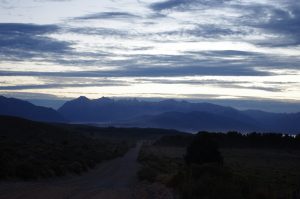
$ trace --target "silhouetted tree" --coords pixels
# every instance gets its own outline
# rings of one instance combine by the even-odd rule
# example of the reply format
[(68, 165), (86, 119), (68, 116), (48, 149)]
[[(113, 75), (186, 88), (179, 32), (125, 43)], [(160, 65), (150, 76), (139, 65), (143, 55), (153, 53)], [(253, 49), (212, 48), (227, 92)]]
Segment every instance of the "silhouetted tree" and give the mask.
[(194, 138), (190, 145), (187, 148), (186, 156), (185, 157), (185, 161), (187, 165), (194, 164), (214, 163), (221, 164), (223, 163), (223, 159), (220, 152), (219, 151), (218, 146), (210, 137), (208, 133), (203, 132), (199, 132)]

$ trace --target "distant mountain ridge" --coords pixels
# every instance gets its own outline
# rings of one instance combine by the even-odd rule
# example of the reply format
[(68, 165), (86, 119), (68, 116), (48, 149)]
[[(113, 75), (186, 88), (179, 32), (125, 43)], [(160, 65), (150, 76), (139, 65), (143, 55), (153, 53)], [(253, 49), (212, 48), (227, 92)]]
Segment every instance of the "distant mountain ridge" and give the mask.
[(281, 132), (296, 133), (300, 133), (300, 112), (296, 113), (275, 113), (267, 112), (256, 110), (248, 110), (244, 111), (241, 111), (245, 114), (253, 118), (254, 118), (258, 121), (260, 121), (264, 128), (265, 129), (269, 131)]
[(4, 115), (15, 116), (37, 121), (52, 122), (91, 123), (97, 125), (127, 127), (142, 127), (174, 129), (184, 131), (196, 132), (200, 130), (215, 131), (234, 131), (249, 132), (253, 131), (264, 132), (270, 132), (291, 133), (295, 134), (300, 133), (300, 113), (273, 113), (256, 110), (249, 110), (243, 111), (228, 107), (207, 103), (193, 103), (185, 101), (166, 100), (155, 102), (138, 100), (134, 99), (130, 100), (116, 100), (104, 97), (97, 99), (89, 99), (83, 96), (67, 102), (57, 110), (34, 105), (26, 101), (13, 98), (7, 98), (0, 95), (0, 115)]
[[(120, 120), (124, 120), (138, 116), (145, 115), (153, 115), (160, 114), (166, 112), (170, 112), (174, 111), (179, 112), (184, 112), (203, 111), (222, 115), (226, 115), (230, 114), (232, 118), (233, 117), (243, 118), (246, 117), (249, 119), (246, 115), (241, 113), (235, 109), (230, 107), (226, 107), (208, 103), (192, 103), (185, 101), (168, 100), (158, 101), (160, 102), (140, 101), (135, 99), (131, 100), (115, 100), (108, 98), (104, 97), (97, 99), (91, 100), (83, 96), (78, 98), (67, 102), (60, 108), (58, 110), (61, 114), (68, 118), (72, 121), (85, 122), (106, 122)], [(81, 114), (74, 114), (79, 112)]]
[(40, 106), (36, 106), (26, 101), (14, 98), (7, 98), (3, 96), (0, 96), (0, 115), (4, 115), (20, 117), (28, 119), (37, 121), (50, 122), (66, 122), (65, 118), (55, 110), (51, 108), (42, 107)]
[(92, 100), (82, 96), (78, 98), (67, 102), (57, 111), (70, 121), (75, 122), (106, 123), (112, 125), (145, 127), (168, 128), (172, 128), (180, 130), (196, 131), (201, 130), (224, 131), (234, 130), (243, 131), (281, 132), (288, 133), (300, 133), (300, 113), (291, 114), (279, 113), (271, 113), (253, 110), (243, 111), (238, 110), (231, 107), (226, 107), (209, 103), (191, 103), (186, 101), (166, 100), (156, 102), (142, 101), (134, 99), (132, 100), (116, 100), (104, 97)]

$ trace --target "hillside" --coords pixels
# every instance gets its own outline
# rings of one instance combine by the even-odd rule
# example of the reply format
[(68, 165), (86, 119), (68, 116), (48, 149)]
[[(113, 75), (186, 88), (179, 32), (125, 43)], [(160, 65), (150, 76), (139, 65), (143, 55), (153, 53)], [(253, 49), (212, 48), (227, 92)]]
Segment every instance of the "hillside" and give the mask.
[(51, 108), (42, 107), (40, 106), (36, 106), (26, 101), (18, 99), (12, 98), (8, 98), (1, 96), (0, 97), (0, 115), (6, 115), (20, 117), (28, 119), (37, 121), (50, 122), (66, 122), (65, 118), (62, 116), (55, 110)]

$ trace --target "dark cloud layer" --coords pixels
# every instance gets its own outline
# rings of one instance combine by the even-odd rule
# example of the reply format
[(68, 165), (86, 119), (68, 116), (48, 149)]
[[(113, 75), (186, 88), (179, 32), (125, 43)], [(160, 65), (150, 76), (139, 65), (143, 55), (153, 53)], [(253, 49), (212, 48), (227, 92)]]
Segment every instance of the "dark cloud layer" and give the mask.
[(224, 50), (226, 51), (188, 51), (181, 55), (139, 55), (129, 56), (125, 59), (119, 60), (109, 60), (101, 59), (101, 56), (96, 54), (97, 58), (88, 61), (75, 58), (71, 60), (57, 59), (56, 64), (79, 66), (84, 65), (97, 66), (104, 63), (106, 65), (110, 67), (117, 67), (117, 69), (107, 69), (104, 71), (96, 71), (60, 72), (28, 72), (24, 71), (14, 72), (0, 71), (0, 76), (14, 75), (21, 76), (36, 76), (87, 77), (138, 77), (181, 76), (205, 75), (220, 76), (265, 76), (274, 75), (271, 69), (289, 69), (298, 70), (300, 58), (294, 57), (289, 57), (271, 56), (267, 54), (242, 51)]
[(71, 49), (69, 42), (54, 40), (46, 35), (52, 33), (59, 31), (59, 27), (55, 25), (43, 25), (29, 24), (7, 23), (0, 23), (0, 56), (2, 60), (9, 59), (21, 60), (30, 58), (35, 57), (47, 56), (53, 54), (63, 54)]
[(270, 11), (271, 16), (269, 20), (267, 22), (257, 25), (261, 28), (265, 29), (270, 32), (276, 34), (278, 34), (283, 37), (278, 41), (277, 42), (275, 41), (273, 45), (277, 45), (281, 46), (288, 45), (292, 45), (292, 46), (300, 44), (300, 2), (297, 3), (299, 4), (291, 5), (288, 10), (280, 9), (274, 9)]
[(229, 0), (168, 0), (150, 4), (150, 8), (154, 11), (159, 12), (166, 10), (174, 10), (184, 12), (195, 12), (200, 9), (207, 10), (212, 10), (219, 7), (223, 8), (234, 9), (238, 12), (242, 13), (242, 17), (234, 17), (230, 19), (227, 19), (227, 27), (223, 24), (199, 24), (195, 29), (180, 30), (162, 33), (163, 34), (180, 35), (184, 34), (202, 38), (213, 38), (217, 39), (221, 36), (239, 35), (241, 40), (244, 36), (253, 34), (259, 30), (262, 34), (268, 34), (269, 36), (273, 36), (274, 39), (270, 39), (247, 41), (264, 46), (296, 46), (300, 44), (300, 2), (297, 0), (287, 0), (282, 3), (282, 7), (270, 4), (264, 4), (259, 2), (245, 3)]
[(82, 88), (87, 87), (98, 87), (117, 86), (126, 86), (129, 84), (125, 82), (114, 82), (116, 83), (108, 82), (104, 82), (102, 83), (93, 83), (87, 84), (83, 83), (71, 84), (51, 84), (35, 85), (37, 84), (30, 85), (26, 85), (8, 86), (2, 86), (1, 85), (0, 90), (16, 90), (39, 89), (43, 89), (62, 88), (67, 88), (78, 87)]
[(73, 18), (76, 20), (87, 20), (104, 19), (121, 18), (126, 18), (124, 19), (133, 18), (139, 18), (139, 16), (126, 12), (103, 12), (99, 13), (91, 14), (79, 17)]
[(189, 6), (217, 6), (221, 5), (226, 2), (231, 1), (232, 0), (168, 0), (164, 1), (151, 4), (150, 7), (152, 9), (156, 11), (160, 11), (165, 10), (172, 9), (176, 8), (185, 9), (189, 8)]
[(265, 39), (261, 41), (254, 41), (254, 43), (259, 45), (266, 46), (272, 46), (276, 47), (281, 46), (296, 46), (300, 44), (300, 2), (297, 0), (288, 0), (284, 2), (283, 1), (282, 6), (274, 6), (271, 4), (265, 4), (255, 3), (243, 5), (239, 4), (234, 4), (232, 7), (238, 10), (244, 11), (244, 16), (240, 17), (235, 20), (235, 24), (241, 27), (248, 28), (254, 28), (253, 30), (260, 31), (264, 34), (266, 34), (273, 37), (275, 39)]
[(166, 9), (170, 9), (181, 5), (187, 3), (192, 2), (189, 0), (168, 0), (166, 1), (160, 2), (151, 4), (150, 8), (152, 8), (154, 10), (158, 11)]

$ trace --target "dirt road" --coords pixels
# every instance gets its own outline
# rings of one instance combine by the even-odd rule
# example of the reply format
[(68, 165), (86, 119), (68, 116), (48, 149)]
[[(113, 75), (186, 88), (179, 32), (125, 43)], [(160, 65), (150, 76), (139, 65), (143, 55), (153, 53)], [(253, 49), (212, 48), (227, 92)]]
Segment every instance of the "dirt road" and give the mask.
[(56, 179), (38, 182), (30, 182), (0, 183), (0, 199), (103, 199), (121, 199), (142, 198), (137, 195), (136, 186), (137, 188), (137, 178), (136, 174), (139, 166), (136, 160), (142, 143), (138, 143), (136, 147), (131, 149), (125, 156), (109, 161), (102, 163), (98, 168), (80, 176), (66, 177), (60, 179)]

